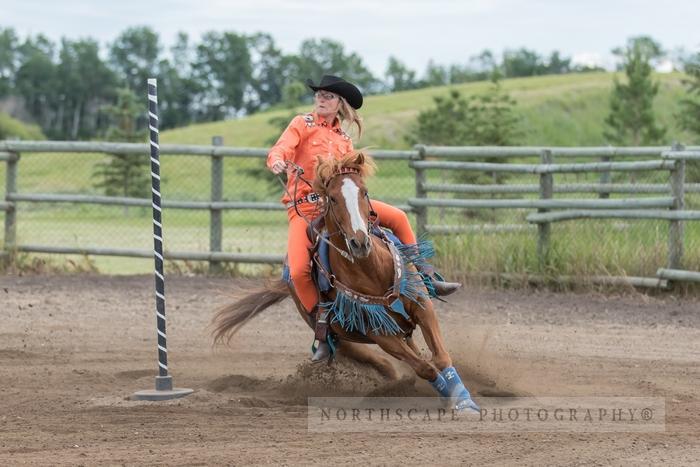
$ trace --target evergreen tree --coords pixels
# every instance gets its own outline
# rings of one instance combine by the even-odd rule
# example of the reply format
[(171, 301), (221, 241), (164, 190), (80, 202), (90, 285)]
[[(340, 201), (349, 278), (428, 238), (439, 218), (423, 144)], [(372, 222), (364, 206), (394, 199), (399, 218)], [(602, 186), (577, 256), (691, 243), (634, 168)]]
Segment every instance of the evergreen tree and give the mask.
[[(492, 85), (485, 93), (465, 99), (455, 89), (446, 97), (434, 97), (435, 107), (421, 112), (418, 116), (413, 133), (408, 139), (411, 144), (419, 143), (433, 145), (462, 146), (502, 146), (516, 144), (520, 135), (518, 129), (518, 119), (515, 113), (516, 102), (500, 85), (498, 74), (494, 73), (492, 77)], [(484, 181), (484, 174), (459, 170), (455, 175), (459, 181), (469, 183)], [(503, 174), (488, 174), (491, 180), (500, 182), (504, 179)], [(490, 162), (506, 162), (502, 157), (498, 159), (481, 159)]]
[(608, 128), (604, 134), (609, 141), (618, 145), (631, 145), (635, 146), (661, 143), (665, 135), (666, 129), (657, 123), (653, 109), (653, 101), (659, 90), (659, 82), (653, 82), (651, 77), (652, 67), (650, 62), (660, 54), (660, 46), (648, 37), (632, 38), (625, 49), (616, 49), (614, 52), (623, 59), (623, 66), (627, 79), (627, 83), (622, 83), (615, 76), (610, 102), (610, 113), (604, 121)]
[[(697, 53), (693, 58), (685, 63), (685, 71), (689, 77), (683, 80), (687, 94), (680, 102), (680, 111), (676, 117), (680, 127), (685, 130), (693, 134), (696, 138), (700, 138), (700, 53)], [(700, 182), (700, 163), (696, 161), (688, 161), (686, 176), (688, 182)]]
[(453, 146), (461, 146), (469, 144), (468, 128), (471, 122), (468, 110), (469, 104), (468, 100), (462, 97), (459, 91), (452, 89), (447, 96), (433, 96), (434, 107), (420, 112), (415, 123), (413, 131), (408, 134), (407, 141), (411, 144), (419, 144)]
[(700, 137), (700, 53), (697, 53), (694, 58), (685, 63), (685, 71), (688, 77), (682, 81), (686, 88), (687, 94), (680, 102), (681, 110), (677, 115), (677, 119), (680, 127)]
[(516, 102), (501, 86), (498, 77), (494, 75), (492, 84), (486, 92), (466, 99), (456, 90), (451, 90), (447, 97), (438, 96), (434, 97), (435, 107), (419, 113), (413, 133), (408, 138), (409, 143), (454, 146), (480, 146), (493, 145), (500, 146), (516, 144), (519, 134), (517, 129), (518, 119), (515, 113)]
[(515, 113), (516, 101), (502, 88), (498, 75), (494, 74), (492, 80), (492, 86), (483, 94), (478, 95), (471, 99), (468, 111), (471, 116), (471, 123), (467, 130), (471, 145), (480, 146), (506, 146), (516, 144), (519, 137), (518, 124), (518, 118)]
[[(109, 161), (97, 164), (94, 174), (99, 181), (95, 184), (96, 188), (102, 189), (106, 195), (143, 198), (148, 195), (150, 183), (149, 158), (139, 155), (110, 154)], [(105, 135), (107, 141), (140, 142), (146, 138), (146, 132), (138, 130), (137, 121), (143, 112), (141, 100), (130, 89), (124, 88), (117, 91), (117, 104), (113, 106), (108, 106), (103, 109), (113, 123)], [(125, 207), (125, 213), (129, 212)]]

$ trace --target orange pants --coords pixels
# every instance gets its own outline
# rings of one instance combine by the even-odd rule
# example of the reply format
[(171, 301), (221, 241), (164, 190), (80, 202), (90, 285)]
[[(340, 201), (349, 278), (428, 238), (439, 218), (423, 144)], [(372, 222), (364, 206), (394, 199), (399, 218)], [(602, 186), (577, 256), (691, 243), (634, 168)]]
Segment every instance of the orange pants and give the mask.
[[(318, 301), (318, 293), (314, 282), (311, 276), (312, 261), (309, 249), (311, 245), (306, 234), (307, 224), (305, 220), (297, 214), (293, 207), (288, 210), (289, 221), (288, 236), (288, 262), (291, 280), (294, 286), (296, 293), (307, 312), (311, 312)], [(416, 244), (416, 238), (405, 212), (388, 204), (378, 201), (372, 200), (372, 206), (378, 215), (381, 225), (392, 230), (397, 237), (405, 244)], [(299, 210), (310, 220), (316, 213), (316, 204), (303, 203), (298, 206)]]

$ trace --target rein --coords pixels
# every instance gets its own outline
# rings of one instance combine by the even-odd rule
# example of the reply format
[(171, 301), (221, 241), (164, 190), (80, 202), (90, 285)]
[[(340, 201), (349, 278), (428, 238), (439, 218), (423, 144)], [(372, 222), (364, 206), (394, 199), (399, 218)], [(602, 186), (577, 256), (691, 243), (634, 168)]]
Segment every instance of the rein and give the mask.
[[(344, 258), (354, 264), (354, 257), (346, 251), (337, 247), (320, 233), (313, 224), (299, 209), (297, 204), (295, 202), (294, 207), (297, 214), (310, 226), (317, 238), (326, 243), (337, 251)], [(295, 172), (294, 193), (290, 193), (280, 175), (276, 175), (286, 194), (293, 200), (297, 199), (298, 184), (300, 180), (307, 184), (311, 188), (312, 184), (302, 176), (304, 173), (304, 169), (300, 166), (288, 160), (287, 164), (293, 167)], [(330, 208), (329, 203), (325, 202), (325, 211), (320, 215), (325, 216), (329, 209)], [(338, 230), (343, 236), (347, 244), (347, 240), (342, 230)], [(335, 219), (335, 215), (331, 209), (331, 213)], [(334, 236), (339, 232), (335, 232)]]

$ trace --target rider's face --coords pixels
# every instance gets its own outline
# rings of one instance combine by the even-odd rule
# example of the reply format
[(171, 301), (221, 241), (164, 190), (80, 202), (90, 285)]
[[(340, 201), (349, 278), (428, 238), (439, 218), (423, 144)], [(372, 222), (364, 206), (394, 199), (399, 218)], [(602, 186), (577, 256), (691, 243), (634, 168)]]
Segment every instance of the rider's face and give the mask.
[(317, 114), (325, 119), (332, 119), (337, 115), (340, 103), (340, 97), (336, 94), (328, 91), (320, 90), (315, 92), (314, 96), (315, 106), (315, 111)]

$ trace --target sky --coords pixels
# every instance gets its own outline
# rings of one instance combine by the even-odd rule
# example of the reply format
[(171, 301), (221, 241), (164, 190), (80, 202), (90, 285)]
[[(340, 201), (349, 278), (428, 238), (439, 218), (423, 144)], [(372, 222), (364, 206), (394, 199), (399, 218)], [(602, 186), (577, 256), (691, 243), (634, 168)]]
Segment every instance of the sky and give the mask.
[(112, 41), (127, 27), (146, 25), (156, 29), (164, 46), (172, 45), (178, 31), (184, 31), (195, 41), (205, 32), (211, 30), (245, 33), (268, 32), (284, 52), (295, 53), (305, 38), (330, 38), (343, 43), (346, 51), (357, 52), (376, 76), (383, 77), (389, 57), (393, 56), (421, 75), (430, 59), (439, 64), (466, 64), (470, 57), (485, 49), (490, 49), (500, 55), (504, 49), (529, 48), (544, 56), (557, 49), (576, 63), (615, 67), (611, 49), (623, 45), (630, 36), (651, 35), (669, 51), (681, 47), (690, 52), (700, 51), (700, 36), (697, 25), (700, 14), (700, 0), (521, 0), (370, 0), (120, 0), (116, 1), (94, 0), (0, 0), (0, 27), (13, 27), (21, 37), (42, 33), (52, 39), (92, 37), (104, 45)]

